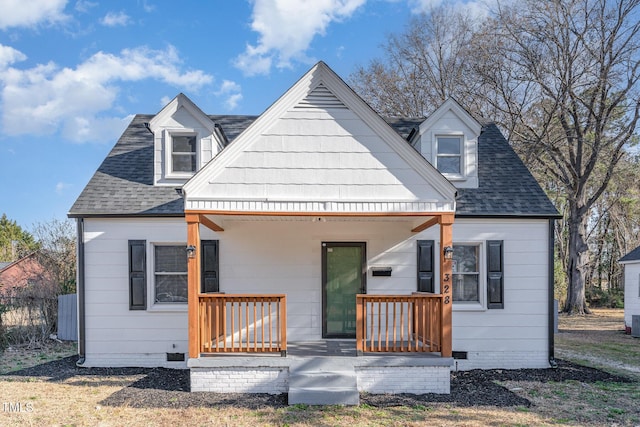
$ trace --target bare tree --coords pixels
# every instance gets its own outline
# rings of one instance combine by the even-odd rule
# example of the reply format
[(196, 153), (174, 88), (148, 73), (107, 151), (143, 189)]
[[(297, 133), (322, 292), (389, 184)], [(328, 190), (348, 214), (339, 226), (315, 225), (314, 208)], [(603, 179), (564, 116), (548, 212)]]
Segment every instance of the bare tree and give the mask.
[(622, 285), (622, 269), (617, 261), (628, 252), (637, 246), (640, 232), (640, 189), (637, 184), (640, 180), (640, 159), (626, 154), (619, 162), (617, 172), (612, 178), (609, 185), (600, 198), (594, 205), (589, 223), (588, 243), (591, 254), (590, 268), (587, 274), (587, 292), (595, 293), (620, 292)]
[(495, 120), (552, 197), (563, 216), (557, 227), (558, 248), (568, 282), (565, 312), (586, 313), (585, 282), (588, 271), (588, 251), (587, 236), (595, 205), (618, 170), (619, 162), (633, 143), (640, 110), (639, 91), (640, 24), (638, 18), (640, 0), (523, 0), (497, 9), (489, 17), (475, 21), (458, 10), (442, 7), (413, 20), (404, 34), (390, 37), (385, 52), (385, 61), (373, 61), (368, 68), (360, 68), (350, 78), (353, 87), (380, 113), (390, 115), (425, 116), (449, 96), (456, 98), (473, 113)]
[(41, 247), (37, 255), (40, 263), (46, 270), (51, 279), (59, 289), (58, 294), (75, 293), (76, 259), (76, 242), (74, 230), (74, 224), (69, 220), (63, 220), (53, 219), (47, 222), (36, 224), (33, 230), (33, 233)]
[(470, 57), (469, 48), (477, 22), (462, 10), (447, 6), (441, 6), (412, 19), (404, 33), (389, 36), (388, 43), (384, 46), (385, 60), (375, 60), (365, 67), (360, 67), (350, 77), (350, 85), (379, 113), (390, 116), (423, 117), (430, 113), (449, 97), (453, 97), (471, 109), (473, 99), (467, 95), (473, 92), (469, 86), (475, 84), (475, 80), (468, 77), (469, 65), (466, 60)]
[[(506, 127), (511, 130), (511, 141), (517, 144), (528, 163), (536, 168), (548, 179), (561, 187), (567, 199), (567, 261), (566, 270), (569, 283), (565, 312), (584, 313), (588, 310), (585, 297), (585, 281), (587, 273), (588, 249), (586, 239), (591, 209), (607, 188), (628, 145), (632, 143), (640, 113), (639, 86), (640, 23), (637, 18), (639, 0), (557, 0), (545, 2), (528, 0), (513, 6), (500, 9), (495, 17), (485, 28), (483, 36), (476, 39), (490, 55), (500, 59), (498, 69), (477, 69), (484, 83), (492, 89), (491, 93), (501, 95), (500, 105), (510, 122)], [(495, 75), (507, 77), (496, 80)]]

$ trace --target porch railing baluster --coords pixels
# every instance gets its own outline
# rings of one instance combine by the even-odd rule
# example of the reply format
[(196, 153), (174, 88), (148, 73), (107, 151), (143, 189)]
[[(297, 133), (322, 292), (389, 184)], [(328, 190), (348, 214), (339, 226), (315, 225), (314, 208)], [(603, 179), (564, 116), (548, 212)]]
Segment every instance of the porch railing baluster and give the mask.
[(361, 294), (356, 296), (356, 347), (359, 352), (440, 352), (441, 348), (442, 325), (440, 321), (442, 308), (442, 295), (417, 293), (410, 295), (377, 295)]
[(282, 295), (241, 295), (219, 294), (202, 294), (198, 296), (199, 320), (198, 324), (200, 329), (198, 346), (201, 354), (239, 352), (280, 352), (284, 354), (286, 350), (286, 297)]

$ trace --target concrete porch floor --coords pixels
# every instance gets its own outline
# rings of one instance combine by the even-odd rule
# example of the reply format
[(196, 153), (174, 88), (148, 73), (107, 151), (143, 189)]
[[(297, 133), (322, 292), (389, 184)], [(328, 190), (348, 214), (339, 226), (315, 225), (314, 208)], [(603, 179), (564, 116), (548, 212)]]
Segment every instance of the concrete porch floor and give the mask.
[(288, 344), (287, 356), (297, 357), (320, 356), (351, 357), (356, 357), (356, 344), (355, 340), (349, 339), (330, 339), (328, 340), (322, 340), (303, 342), (293, 342)]

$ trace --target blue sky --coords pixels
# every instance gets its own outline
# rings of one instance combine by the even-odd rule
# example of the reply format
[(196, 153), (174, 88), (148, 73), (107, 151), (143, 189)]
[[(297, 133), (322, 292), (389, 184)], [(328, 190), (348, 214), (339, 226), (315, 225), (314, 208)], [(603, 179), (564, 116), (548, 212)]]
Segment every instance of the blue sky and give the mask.
[(221, 0), (209, 1), (135, 0), (102, 2), (86, 0), (0, 0), (0, 211), (28, 230), (36, 223), (64, 217), (76, 198), (111, 148), (133, 115), (137, 113), (155, 113), (179, 92), (185, 93), (205, 112), (211, 114), (260, 114), (318, 60), (323, 60), (346, 80), (356, 67), (382, 55), (381, 46), (388, 34), (402, 31), (412, 15), (444, 0)]

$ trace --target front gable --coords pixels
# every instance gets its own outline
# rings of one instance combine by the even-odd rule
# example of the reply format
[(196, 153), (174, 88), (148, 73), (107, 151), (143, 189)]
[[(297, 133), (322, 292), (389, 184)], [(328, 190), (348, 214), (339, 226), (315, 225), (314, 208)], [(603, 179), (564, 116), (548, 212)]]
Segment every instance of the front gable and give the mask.
[(330, 68), (320, 61), (229, 146), (199, 172), (183, 187), (186, 210), (276, 212), (389, 213), (455, 211), (455, 188), (344, 83)]

